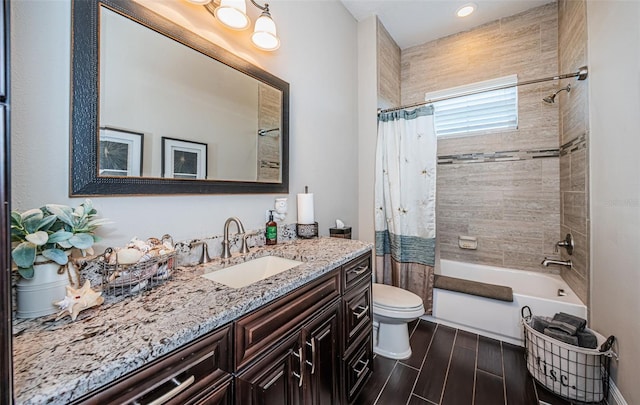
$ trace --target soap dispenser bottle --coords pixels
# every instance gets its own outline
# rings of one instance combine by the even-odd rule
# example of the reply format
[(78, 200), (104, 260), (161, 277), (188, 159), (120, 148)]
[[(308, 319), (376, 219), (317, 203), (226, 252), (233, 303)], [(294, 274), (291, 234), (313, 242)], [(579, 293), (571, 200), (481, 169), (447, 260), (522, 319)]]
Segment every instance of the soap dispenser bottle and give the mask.
[(266, 230), (265, 234), (266, 240), (266, 245), (273, 245), (277, 244), (277, 224), (274, 220), (273, 215), (273, 210), (269, 210), (269, 220), (266, 224)]

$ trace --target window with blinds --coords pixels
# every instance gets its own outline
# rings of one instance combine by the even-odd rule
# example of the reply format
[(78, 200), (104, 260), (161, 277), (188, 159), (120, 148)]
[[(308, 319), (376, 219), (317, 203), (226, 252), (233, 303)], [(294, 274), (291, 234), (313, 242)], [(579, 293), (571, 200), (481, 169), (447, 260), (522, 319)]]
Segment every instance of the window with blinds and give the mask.
[[(499, 130), (516, 129), (518, 124), (517, 78), (517, 74), (509, 76), (425, 94), (425, 101), (441, 98), (449, 98), (445, 100), (434, 102), (434, 122), (436, 135), (440, 137), (474, 135)], [(499, 87), (513, 85), (513, 87), (503, 89), (491, 90)], [(467, 93), (482, 91), (483, 92), (467, 95)]]

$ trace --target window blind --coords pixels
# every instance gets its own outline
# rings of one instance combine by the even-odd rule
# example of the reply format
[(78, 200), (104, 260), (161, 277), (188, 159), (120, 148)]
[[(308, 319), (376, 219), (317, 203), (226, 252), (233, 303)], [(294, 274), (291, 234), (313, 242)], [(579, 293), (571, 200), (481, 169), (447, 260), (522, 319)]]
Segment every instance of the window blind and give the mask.
[[(518, 122), (517, 81), (517, 75), (467, 85), (425, 94), (425, 101), (445, 97), (452, 97), (445, 100), (434, 102), (434, 123), (437, 136), (449, 136), (459, 134), (483, 133), (489, 131), (499, 129), (517, 129)], [(486, 90), (505, 85), (514, 85), (514, 87), (496, 90)], [(473, 95), (455, 96), (474, 91), (484, 91)]]

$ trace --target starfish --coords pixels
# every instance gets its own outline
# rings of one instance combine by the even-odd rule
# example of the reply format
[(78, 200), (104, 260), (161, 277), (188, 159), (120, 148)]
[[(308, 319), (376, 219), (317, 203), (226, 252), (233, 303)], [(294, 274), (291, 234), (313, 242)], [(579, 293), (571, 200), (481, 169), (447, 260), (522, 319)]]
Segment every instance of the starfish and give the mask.
[(68, 313), (74, 322), (81, 311), (94, 306), (100, 305), (104, 302), (104, 298), (101, 296), (102, 292), (97, 292), (91, 289), (90, 281), (86, 280), (84, 285), (78, 289), (74, 288), (70, 285), (66, 286), (66, 295), (64, 299), (54, 304), (60, 307), (62, 310), (58, 315), (56, 319), (59, 319), (63, 317)]

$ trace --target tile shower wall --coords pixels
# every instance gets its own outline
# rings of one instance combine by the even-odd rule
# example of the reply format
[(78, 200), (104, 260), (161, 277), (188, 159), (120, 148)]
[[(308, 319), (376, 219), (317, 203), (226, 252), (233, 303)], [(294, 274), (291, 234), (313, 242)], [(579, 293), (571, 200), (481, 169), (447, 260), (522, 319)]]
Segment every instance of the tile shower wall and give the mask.
[(401, 50), (380, 21), (376, 19), (377, 37), (377, 57), (378, 81), (377, 85), (378, 89), (378, 107), (383, 109), (398, 106), (400, 105), (400, 92)]
[[(587, 81), (571, 81), (572, 88), (569, 94), (561, 93), (559, 102), (560, 124), (560, 183), (561, 211), (560, 234), (563, 238), (568, 232), (573, 235), (576, 247), (572, 256), (568, 256), (565, 250), (561, 253), (564, 260), (571, 259), (574, 264), (573, 269), (563, 269), (561, 275), (584, 302), (589, 304), (589, 228), (589, 191), (588, 182), (589, 130)], [(559, 0), (558, 5), (559, 37), (559, 65), (561, 71), (575, 71), (581, 66), (588, 65), (586, 15), (586, 2), (582, 0)]]
[[(545, 272), (559, 272), (557, 268), (543, 268), (540, 264), (544, 256), (552, 256), (560, 234), (559, 155), (559, 112), (557, 106), (543, 103), (541, 99), (557, 87), (555, 82), (519, 87), (519, 129), (478, 136), (438, 140), (437, 237), (441, 258)], [(520, 81), (556, 75), (558, 71), (558, 5), (554, 2), (510, 17), (501, 19), (467, 31), (403, 50), (401, 54), (401, 105), (423, 101), (425, 92), (443, 89), (516, 73)], [(461, 250), (456, 239), (460, 234), (478, 237), (478, 250)]]
[(265, 130), (278, 130), (268, 132), (263, 136), (257, 135), (257, 181), (280, 181), (280, 141), (281, 137), (280, 124), (280, 106), (281, 92), (263, 83), (260, 83), (258, 87), (258, 101), (259, 105), (258, 124), (259, 128)]

